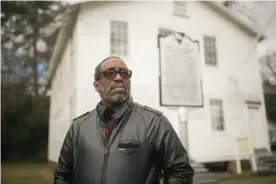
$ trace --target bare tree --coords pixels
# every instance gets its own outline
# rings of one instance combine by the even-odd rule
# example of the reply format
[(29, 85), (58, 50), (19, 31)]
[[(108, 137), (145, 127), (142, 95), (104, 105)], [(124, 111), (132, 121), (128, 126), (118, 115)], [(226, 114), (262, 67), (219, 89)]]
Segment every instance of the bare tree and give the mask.
[[(17, 70), (18, 65), (24, 65), (25, 68), (20, 67), (21, 69), (19, 74), (22, 75), (29, 74), (29, 86), (37, 97), (39, 93), (39, 89), (42, 85), (39, 80), (43, 78), (43, 72), (39, 72), (39, 67), (42, 66), (47, 70), (48, 61), (52, 52), (53, 44), (57, 31), (59, 19), (63, 12), (64, 7), (60, 2), (52, 1), (3, 1), (1, 4), (1, 51), (6, 52), (5, 63), (9, 68), (9, 71)], [(16, 62), (11, 63), (15, 58)], [(18, 55), (18, 58), (14, 57)]]
[[(233, 10), (239, 13), (240, 17), (245, 19), (249, 22), (254, 26), (255, 26), (258, 31), (266, 33), (266, 32), (271, 24), (273, 19), (276, 15), (276, 10), (272, 10), (272, 12), (270, 16), (265, 21), (261, 19), (260, 18), (260, 17), (262, 13), (266, 13), (267, 8), (270, 7), (272, 2), (254, 1), (246, 1), (242, 2), (236, 1), (226, 1), (225, 0), (224, 5)], [(276, 85), (276, 48), (268, 50), (267, 50), (265, 54), (260, 58), (261, 70), (262, 77), (264, 82), (268, 82), (271, 85)], [(258, 9), (259, 11), (256, 10)]]
[(276, 85), (276, 51), (268, 51), (266, 55), (260, 58), (261, 68), (262, 77), (264, 81), (269, 83), (271, 85)]

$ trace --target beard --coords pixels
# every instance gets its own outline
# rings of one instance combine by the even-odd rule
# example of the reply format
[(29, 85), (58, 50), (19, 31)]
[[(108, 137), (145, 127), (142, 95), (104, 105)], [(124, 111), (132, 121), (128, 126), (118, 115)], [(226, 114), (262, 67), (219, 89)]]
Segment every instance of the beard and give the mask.
[(123, 102), (127, 101), (130, 95), (130, 90), (128, 89), (113, 89), (115, 90), (111, 90), (108, 96), (108, 100), (112, 103), (117, 104), (123, 103)]
[(130, 86), (125, 86), (127, 85), (123, 84), (124, 87), (119, 88), (113, 87), (109, 87), (109, 89), (107, 90), (102, 90), (100, 93), (100, 95), (105, 102), (111, 106), (116, 106), (121, 104), (125, 102), (129, 99), (130, 95)]

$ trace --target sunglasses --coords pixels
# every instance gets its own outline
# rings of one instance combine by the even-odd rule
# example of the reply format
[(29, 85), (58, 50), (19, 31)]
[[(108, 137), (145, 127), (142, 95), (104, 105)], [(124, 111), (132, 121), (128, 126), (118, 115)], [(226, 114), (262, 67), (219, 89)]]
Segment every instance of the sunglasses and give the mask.
[(125, 79), (130, 79), (132, 75), (132, 71), (127, 69), (114, 70), (112, 69), (113, 70), (108, 70), (102, 71), (99, 75), (98, 79), (100, 79), (102, 76), (108, 80), (114, 80), (114, 79), (117, 75), (118, 74), (120, 75), (122, 79), (127, 80)]

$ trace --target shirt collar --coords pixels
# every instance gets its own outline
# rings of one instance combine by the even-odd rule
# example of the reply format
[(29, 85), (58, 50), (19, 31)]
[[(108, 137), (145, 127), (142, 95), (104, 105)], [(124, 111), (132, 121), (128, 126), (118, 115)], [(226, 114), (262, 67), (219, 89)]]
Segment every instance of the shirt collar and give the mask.
[[(105, 113), (109, 113), (109, 114), (111, 113), (113, 118), (114, 119), (116, 120), (122, 117), (125, 112), (126, 112), (133, 103), (132, 97), (131, 99), (130, 97), (127, 101), (120, 106), (113, 109), (108, 109), (108, 108), (103, 106), (101, 102), (98, 103), (96, 109), (98, 114), (101, 119), (104, 119)], [(110, 112), (108, 112), (109, 110)]]

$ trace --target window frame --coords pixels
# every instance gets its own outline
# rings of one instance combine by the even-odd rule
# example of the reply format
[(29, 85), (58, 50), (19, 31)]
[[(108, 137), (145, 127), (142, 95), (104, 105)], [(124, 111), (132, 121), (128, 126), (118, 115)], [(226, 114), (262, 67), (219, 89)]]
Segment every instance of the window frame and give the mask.
[[(173, 15), (183, 17), (188, 17), (187, 10), (187, 2), (183, 1), (177, 1), (175, 0), (171, 3), (173, 3)], [(182, 14), (182, 12), (183, 8), (184, 10)], [(179, 11), (180, 10), (182, 11)]]
[(204, 52), (205, 64), (209, 66), (218, 66), (218, 60), (217, 43), (217, 38), (214, 36), (209, 35), (205, 35), (203, 36), (203, 40)]
[(128, 22), (124, 21), (114, 20), (110, 20), (110, 53), (113, 55), (121, 56), (123, 57), (127, 57), (129, 54), (129, 26)]
[[(226, 130), (225, 122), (224, 107), (223, 100), (218, 98), (213, 98), (209, 99), (210, 112), (210, 116), (211, 128), (212, 132), (225, 132)], [(214, 109), (215, 108), (217, 109)], [(221, 128), (218, 128), (219, 127)]]

